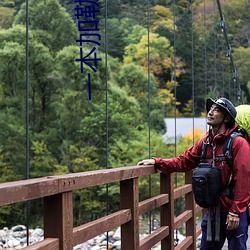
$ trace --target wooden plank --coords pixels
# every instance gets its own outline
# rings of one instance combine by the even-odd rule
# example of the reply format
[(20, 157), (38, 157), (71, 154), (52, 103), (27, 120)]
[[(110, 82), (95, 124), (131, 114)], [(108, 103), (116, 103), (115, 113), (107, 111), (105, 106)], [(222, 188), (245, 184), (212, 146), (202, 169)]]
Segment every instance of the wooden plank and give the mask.
[(0, 185), (0, 206), (26, 201), (34, 199), (41, 198), (59, 193), (85, 188), (116, 182), (133, 178), (136, 178), (140, 176), (146, 176), (157, 172), (154, 166), (131, 166), (129, 167), (124, 167), (112, 169), (83, 172), (78, 173), (61, 175), (57, 176), (50, 176), (41, 178), (37, 178), (12, 182), (2, 183)]
[(192, 211), (190, 210), (188, 210), (184, 212), (174, 219), (174, 229), (177, 229), (178, 228), (186, 222), (191, 218), (192, 218)]
[(121, 226), (121, 249), (138, 250), (139, 250), (139, 196), (138, 177), (133, 179), (121, 181), (120, 186), (120, 203), (121, 209), (131, 209), (132, 220), (126, 223)]
[(161, 241), (161, 250), (173, 250), (174, 248), (174, 181), (173, 174), (167, 175), (166, 175), (162, 173), (160, 175), (160, 193), (163, 194), (169, 194), (169, 203), (163, 205), (160, 210), (161, 226), (168, 226), (169, 228), (169, 235)]
[(150, 249), (156, 244), (160, 241), (167, 237), (169, 234), (169, 227), (167, 226), (163, 226), (165, 227), (161, 227), (151, 234), (140, 241), (140, 250), (146, 250)]
[(168, 194), (160, 194), (160, 195), (153, 197), (149, 199), (143, 201), (139, 203), (139, 215), (142, 215), (152, 210), (165, 204), (169, 202), (169, 198)]
[(198, 227), (197, 225), (196, 231), (196, 235), (197, 237), (201, 235), (202, 231), (202, 229), (200, 225)]
[(202, 211), (202, 212), (206, 210), (196, 204), (195, 207), (195, 213), (197, 213), (201, 211)]
[(43, 178), (37, 178), (25, 180), (15, 181), (14, 182), (2, 183), (0, 185), (0, 206), (16, 203), (44, 197), (44, 196), (53, 195), (57, 193), (58, 193), (58, 182), (57, 178), (52, 178), (45, 177)]
[(77, 227), (73, 229), (73, 238), (74, 246), (76, 245), (84, 242), (95, 237), (96, 236), (113, 229), (129, 221), (131, 221), (131, 213), (130, 209), (124, 209), (119, 211), (103, 217), (99, 219), (93, 221)]
[(177, 250), (188, 249), (193, 243), (193, 237), (191, 236), (189, 236), (187, 237), (175, 247), (175, 250)]
[(78, 173), (63, 175), (58, 176), (59, 180), (59, 184), (60, 192), (62, 192), (79, 189), (91, 187), (114, 182), (117, 182), (134, 178), (138, 178), (140, 176), (147, 176), (153, 174), (157, 172), (154, 166), (148, 165), (146, 166), (133, 166), (117, 168), (104, 170), (100, 170)]
[(72, 196), (72, 192), (65, 192), (67, 193), (58, 194), (53, 196), (45, 197), (44, 200), (44, 238), (59, 238), (60, 249), (67, 250), (73, 250), (73, 217)]
[[(198, 226), (197, 225), (195, 231), (196, 229), (196, 239), (202, 234), (202, 230), (201, 225), (200, 223)], [(196, 204), (195, 208), (195, 212), (196, 214), (201, 211), (202, 213), (203, 216), (204, 214), (206, 211), (207, 210), (202, 208)]]
[(24, 250), (59, 250), (59, 239), (53, 238), (47, 238), (42, 241), (32, 244), (26, 247), (22, 248)]
[(187, 194), (188, 193), (192, 192), (192, 185), (190, 184), (186, 184), (177, 188), (175, 188), (174, 193), (174, 199), (176, 199), (182, 196), (183, 195)]
[[(192, 214), (190, 219), (186, 222), (186, 236), (193, 236), (195, 240), (193, 242), (189, 248), (187, 249), (190, 250), (196, 250), (196, 210), (195, 212), (196, 205), (193, 194), (192, 192), (185, 195), (185, 210), (190, 210)], [(185, 173), (185, 182), (191, 184), (192, 178), (193, 173), (191, 171)]]

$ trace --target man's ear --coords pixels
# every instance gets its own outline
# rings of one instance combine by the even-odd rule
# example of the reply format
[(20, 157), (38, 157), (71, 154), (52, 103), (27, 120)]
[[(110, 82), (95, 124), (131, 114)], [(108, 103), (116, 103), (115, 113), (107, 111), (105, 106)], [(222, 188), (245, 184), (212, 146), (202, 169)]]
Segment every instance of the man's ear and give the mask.
[(227, 114), (224, 120), (225, 122), (229, 122), (232, 118), (231, 115), (228, 114), (228, 116)]

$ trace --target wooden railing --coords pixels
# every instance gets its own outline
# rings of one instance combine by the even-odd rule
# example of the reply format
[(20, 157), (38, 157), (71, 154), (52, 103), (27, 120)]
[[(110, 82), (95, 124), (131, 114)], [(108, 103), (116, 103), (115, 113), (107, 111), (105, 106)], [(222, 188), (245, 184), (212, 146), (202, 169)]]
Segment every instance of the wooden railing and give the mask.
[[(178, 188), (174, 189), (173, 174), (168, 175), (160, 174), (160, 194), (143, 201), (139, 202), (139, 189), (138, 178), (142, 176), (147, 176), (156, 174), (156, 169), (152, 166), (132, 166), (105, 170), (101, 170), (54, 176), (24, 180), (0, 184), (0, 206), (22, 202), (40, 198), (43, 198), (44, 210), (44, 240), (26, 247), (22, 249), (29, 250), (72, 250), (75, 245), (85, 242), (94, 237), (120, 226), (121, 228), (121, 250), (147, 250), (161, 241), (161, 250), (178, 249), (196, 249), (196, 240), (201, 232), (200, 226), (196, 226), (196, 214), (201, 210), (194, 202), (190, 181), (191, 177), (191, 173), (186, 173), (186, 184)], [(73, 212), (72, 191), (105, 184), (113, 182), (120, 182), (120, 210), (108, 215), (77, 227), (73, 227)], [(139, 216), (144, 214), (160, 206), (160, 227), (150, 235), (140, 241), (139, 237)], [(174, 200), (181, 196), (185, 196), (185, 212), (174, 218)], [(185, 224), (186, 230), (186, 238), (174, 248), (174, 230)]]

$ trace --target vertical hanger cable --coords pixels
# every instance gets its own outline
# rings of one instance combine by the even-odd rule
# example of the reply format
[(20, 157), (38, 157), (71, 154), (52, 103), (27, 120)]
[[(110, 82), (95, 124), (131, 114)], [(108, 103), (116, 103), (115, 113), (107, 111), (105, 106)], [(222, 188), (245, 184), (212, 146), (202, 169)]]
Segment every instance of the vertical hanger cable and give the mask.
[[(176, 74), (176, 2), (177, 1), (173, 0), (173, 23), (174, 27), (173, 38), (173, 45), (174, 49), (173, 60), (174, 67), (173, 65), (173, 72), (174, 90), (174, 95), (175, 99), (174, 104), (174, 108), (175, 120), (174, 118), (175, 126), (175, 157), (177, 154), (177, 93)], [(175, 230), (176, 236), (175, 241), (175, 245), (178, 245), (179, 240), (178, 237), (178, 233), (177, 229)], [(177, 186), (177, 173), (175, 173), (175, 186)]]
[[(29, 179), (29, 2), (30, 1), (26, 0), (26, 45), (25, 49), (26, 57), (26, 122), (25, 120), (26, 126), (26, 174), (25, 179)], [(29, 217), (30, 203), (28, 202), (26, 202), (25, 213), (26, 211), (26, 226), (27, 234), (26, 232), (27, 241), (27, 245), (29, 245)]]
[(203, 5), (204, 13), (204, 89), (205, 99), (207, 96), (207, 52), (206, 35), (206, 0), (204, 0), (204, 7)]
[[(108, 13), (108, 0), (105, 0), (105, 24), (104, 22), (105, 30), (105, 72), (105, 79), (106, 89), (105, 93), (106, 103), (106, 126), (106, 169), (110, 168), (109, 167), (108, 154), (109, 140), (109, 135), (108, 131), (109, 125), (108, 114), (109, 116), (108, 103), (108, 76), (109, 78), (108, 73), (108, 27), (107, 23)], [(109, 187), (107, 183), (106, 185), (106, 215), (108, 215), (109, 211)], [(107, 250), (108, 248), (108, 242), (109, 244), (108, 237), (108, 231), (107, 234)]]
[[(151, 128), (150, 109), (150, 100), (151, 96), (150, 89), (150, 0), (148, 0), (147, 3), (147, 13), (148, 11), (147, 19), (147, 23), (148, 41), (148, 158), (152, 157), (151, 156)], [(152, 225), (151, 210), (149, 213), (149, 231), (151, 234)], [(148, 182), (149, 188), (149, 197), (151, 197), (151, 175), (149, 175), (148, 178), (149, 184)]]
[(193, 22), (194, 18), (193, 13), (193, 0), (191, 0), (191, 27), (192, 33), (191, 31), (192, 47), (192, 71), (191, 75), (192, 83), (192, 107), (193, 123), (193, 143), (194, 145), (195, 136), (194, 129), (195, 123), (194, 125), (195, 111), (195, 107), (194, 105), (195, 101), (195, 97), (194, 80), (194, 31)]
[(217, 75), (217, 37), (216, 26), (216, 22), (215, 5), (215, 0), (213, 1), (214, 11), (214, 30), (213, 28), (214, 36), (214, 90), (216, 94), (216, 97), (218, 92)]

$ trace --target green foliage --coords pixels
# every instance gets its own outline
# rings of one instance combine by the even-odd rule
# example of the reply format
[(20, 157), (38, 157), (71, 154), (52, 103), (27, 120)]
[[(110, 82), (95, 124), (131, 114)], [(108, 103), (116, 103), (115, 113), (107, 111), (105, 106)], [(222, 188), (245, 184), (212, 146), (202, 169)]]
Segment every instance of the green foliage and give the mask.
[(246, 99), (246, 104), (249, 100), (249, 98), (250, 88), (248, 87), (249, 83), (250, 75), (249, 69), (250, 65), (249, 61), (250, 51), (250, 47), (246, 48), (242, 47), (240, 47), (236, 49), (234, 53), (235, 55), (235, 62), (236, 66), (239, 70), (238, 69), (238, 73), (241, 77), (240, 81), (247, 83), (247, 85), (245, 86), (243, 86), (244, 91), (248, 97), (247, 101)]
[[(124, 54), (124, 49), (131, 41), (130, 42), (130, 37), (133, 32), (132, 29), (139, 25), (130, 25), (134, 23), (131, 19), (127, 18), (120, 19), (116, 18), (112, 18), (107, 20), (108, 32), (109, 34), (107, 40), (108, 38), (108, 54), (113, 57), (118, 58), (121, 62)], [(137, 33), (136, 38), (140, 37), (140, 33)], [(105, 34), (102, 34), (103, 39), (105, 36)], [(146, 30), (144, 28), (145, 32), (146, 34)], [(105, 51), (104, 48), (103, 51)]]
[(8, 110), (5, 109), (5, 113), (0, 112), (0, 126), (1, 158), (1, 166), (2, 164), (1, 173), (1, 182), (12, 181), (16, 180), (23, 179), (25, 175), (25, 129), (21, 119), (17, 116), (15, 111), (13, 115), (13, 107)]
[(32, 144), (31, 151), (33, 152), (33, 156), (31, 161), (30, 164), (31, 164), (30, 171), (30, 177), (41, 177), (46, 176), (53, 175), (53, 170), (55, 163), (56, 163), (51, 154), (48, 150), (44, 142), (33, 141)]
[[(15, 173), (11, 164), (7, 161), (4, 150), (4, 147), (5, 146), (1, 145), (0, 150), (0, 177), (1, 183), (7, 182), (12, 180), (13, 176)], [(12, 175), (12, 179), (11, 177)]]
[(1, 7), (0, 5), (0, 30), (1, 28), (6, 29), (10, 27), (11, 27), (12, 21), (13, 23), (14, 15), (14, 11), (15, 13), (14, 9), (5, 7)]
[(19, 93), (24, 93), (22, 85), (25, 79), (25, 74), (24, 76), (25, 68), (25, 55), (23, 46), (15, 42), (7, 42), (9, 43), (3, 42), (3, 48), (0, 48), (0, 81), (3, 85), (4, 95), (4, 103), (6, 106), (6, 102), (10, 101), (13, 108), (18, 108), (20, 112), (22, 104), (22, 100), (21, 102), (20, 99)]
[[(17, 204), (9, 205), (0, 207), (0, 226), (1, 228), (16, 225), (17, 221), (17, 219), (21, 221), (25, 221), (24, 212), (24, 205), (23, 203), (19, 203)], [(13, 216), (14, 215), (16, 216)]]
[[(77, 37), (77, 30), (72, 19), (71, 20), (70, 16), (62, 6), (60, 5), (58, 0), (43, 0), (39, 1), (31, 0), (29, 2), (29, 19), (30, 21), (29, 28), (34, 31), (37, 40), (42, 43), (53, 51), (58, 51), (65, 47), (69, 45), (74, 44)], [(14, 24), (19, 24), (26, 25), (26, 7), (25, 3), (24, 3), (15, 18)]]
[(236, 43), (237, 47), (240, 46), (240, 41), (244, 47), (249, 46), (249, 42), (247, 42), (247, 41), (249, 37), (249, 18), (250, 4), (248, 0), (240, 0), (236, 1), (230, 0), (227, 4), (223, 5), (223, 12), (224, 14), (227, 18), (227, 28), (231, 35), (232, 34), (233, 34), (235, 43)]
[[(158, 96), (158, 90), (156, 85), (156, 81), (152, 73), (149, 80), (147, 74), (145, 74), (140, 66), (133, 63), (123, 65), (120, 69), (119, 74), (115, 76), (118, 85), (128, 92), (129, 95), (135, 97), (135, 98), (140, 106), (143, 122), (146, 123), (148, 122), (149, 110), (148, 111), (149, 106), (148, 103), (150, 98), (150, 118), (151, 126), (158, 131), (164, 131), (164, 123), (163, 121), (164, 117), (164, 113), (163, 109), (164, 107), (162, 102)], [(150, 88), (150, 94), (148, 93)]]
[[(151, 33), (150, 36), (150, 57), (153, 62), (150, 68), (152, 73), (158, 75), (164, 71), (168, 70), (169, 68), (173, 67), (171, 58), (173, 51), (168, 40), (163, 37), (161, 37), (157, 34)], [(140, 64), (144, 69), (147, 73), (148, 61), (148, 36), (144, 34), (140, 40), (140, 42), (136, 44), (132, 44), (128, 45), (125, 49), (125, 54), (124, 63), (128, 63), (135, 62)]]
[[(134, 138), (128, 141), (122, 141), (122, 139), (118, 139), (115, 144), (110, 146), (110, 152), (109, 159), (111, 167), (120, 167), (126, 165), (135, 165), (141, 160), (147, 158), (154, 156), (160, 157), (167, 158), (171, 156), (171, 150), (168, 149), (167, 145), (163, 142), (161, 134), (157, 133), (155, 130), (151, 130), (150, 137), (149, 136), (149, 132), (147, 128), (145, 128), (135, 133)], [(150, 150), (149, 149), (149, 141), (150, 139)], [(149, 155), (149, 151), (151, 155)]]
[(152, 24), (154, 31), (158, 28), (161, 27), (165, 27), (163, 28), (169, 29), (173, 31), (173, 12), (168, 8), (162, 5), (157, 5), (152, 7), (150, 15), (150, 20)]
[(64, 163), (68, 166), (69, 166), (69, 171), (72, 172), (82, 172), (94, 170), (98, 169), (97, 160), (98, 159), (97, 150), (94, 146), (91, 146), (83, 148), (78, 149), (75, 145), (70, 145), (69, 148), (69, 152), (67, 156), (67, 159), (63, 159), (68, 161)]

